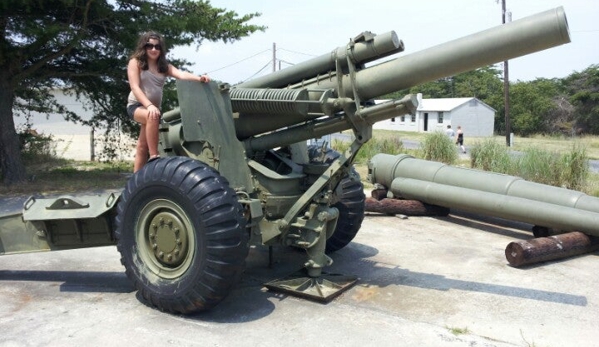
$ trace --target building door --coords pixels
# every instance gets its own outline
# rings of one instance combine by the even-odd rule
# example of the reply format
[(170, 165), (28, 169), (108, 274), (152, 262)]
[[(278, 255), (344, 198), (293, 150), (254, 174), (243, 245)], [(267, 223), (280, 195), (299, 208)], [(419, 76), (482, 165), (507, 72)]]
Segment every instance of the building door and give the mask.
[(429, 115), (428, 113), (424, 113), (424, 120), (423, 118), (424, 125), (423, 123), (424, 128), (424, 132), (427, 132), (428, 130), (428, 121)]

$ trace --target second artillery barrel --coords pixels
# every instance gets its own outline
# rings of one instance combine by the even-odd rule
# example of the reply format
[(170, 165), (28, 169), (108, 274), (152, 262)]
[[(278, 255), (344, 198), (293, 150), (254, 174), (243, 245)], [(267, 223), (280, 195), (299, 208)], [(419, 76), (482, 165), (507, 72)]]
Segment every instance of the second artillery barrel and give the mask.
[[(351, 77), (346, 75), (342, 80), (343, 90), (337, 92), (340, 97), (353, 97), (354, 89), (362, 99), (366, 100), (444, 77), (450, 76), (532, 53), (570, 42), (567, 19), (563, 7), (559, 7), (458, 39), (358, 71), (355, 78), (357, 82), (355, 86), (350, 81)], [(327, 79), (317, 84), (319, 88), (335, 88), (337, 84), (336, 79)]]
[[(322, 68), (331, 68), (333, 60), (323, 60), (321, 56), (314, 61), (308, 61), (290, 69), (291, 73), (287, 74), (285, 69), (254, 82), (250, 81), (234, 87), (238, 89), (279, 86), (287, 86), (288, 83), (299, 78), (303, 81), (288, 88), (305, 88), (309, 90), (309, 101), (320, 105), (323, 90), (332, 90), (331, 97), (355, 99), (357, 95), (361, 101), (373, 99), (396, 91), (408, 88), (430, 81), (468, 71), (570, 42), (567, 20), (563, 8), (560, 7), (446, 43), (418, 52), (400, 57), (380, 64), (358, 70), (354, 76), (333, 70), (329, 73), (322, 75)], [(239, 112), (239, 117), (236, 121), (236, 125), (243, 133), (238, 133), (238, 138), (245, 138), (285, 127), (301, 124), (307, 120), (322, 117), (322, 111), (316, 111), (311, 108), (309, 114), (285, 115), (272, 115), (270, 119), (281, 118), (271, 122), (268, 117), (256, 118), (259, 110), (247, 116), (233, 107), (233, 112)], [(375, 58), (386, 56), (387, 51)], [(340, 107), (334, 111), (342, 111)]]
[(417, 200), (427, 203), (470, 212), (524, 222), (535, 225), (563, 230), (577, 230), (599, 237), (599, 199), (576, 191), (526, 181), (518, 177), (483, 171), (449, 166), (441, 163), (416, 159), (408, 155), (393, 156), (386, 154), (377, 154), (369, 161), (369, 177), (371, 182), (380, 184), (386, 187), (398, 197)]

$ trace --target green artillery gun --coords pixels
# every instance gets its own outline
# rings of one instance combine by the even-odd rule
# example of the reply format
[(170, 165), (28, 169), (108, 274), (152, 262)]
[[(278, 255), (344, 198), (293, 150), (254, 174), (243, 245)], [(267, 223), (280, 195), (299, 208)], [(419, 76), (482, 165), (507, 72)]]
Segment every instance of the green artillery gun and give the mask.
[[(356, 152), (372, 137), (372, 123), (415, 112), (418, 100), (412, 95), (375, 105), (371, 100), (395, 91), (569, 42), (568, 24), (561, 7), (415, 53), (366, 67), (369, 63), (404, 50), (403, 44), (394, 32), (378, 35), (365, 31), (344, 46), (306, 62), (233, 87), (213, 82), (206, 84), (184, 81), (177, 82), (179, 108), (165, 113), (160, 130), (160, 159), (151, 162), (130, 178), (124, 190), (103, 195), (49, 199), (30, 198), (24, 205), (23, 213), (0, 219), (0, 254), (45, 250), (59, 250), (116, 244), (127, 274), (141, 294), (151, 305), (168, 312), (189, 313), (214, 307), (230, 292), (240, 278), (250, 245), (295, 247), (306, 251), (305, 269), (295, 276), (268, 283), (267, 287), (327, 301), (355, 282), (356, 277), (328, 274), (322, 270), (333, 262), (327, 254), (343, 248), (355, 237), (363, 221), (365, 196), (360, 179), (352, 167)], [(308, 147), (305, 141), (345, 130), (352, 130), (354, 140), (346, 153), (337, 153), (318, 147)]]

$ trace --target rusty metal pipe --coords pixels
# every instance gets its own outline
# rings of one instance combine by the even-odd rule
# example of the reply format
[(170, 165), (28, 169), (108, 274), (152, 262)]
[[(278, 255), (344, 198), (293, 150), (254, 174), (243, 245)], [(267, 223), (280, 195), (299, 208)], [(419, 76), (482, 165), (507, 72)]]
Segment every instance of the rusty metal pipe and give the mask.
[(599, 238), (587, 235), (581, 232), (571, 232), (563, 234), (552, 236), (512, 242), (508, 244), (505, 250), (505, 256), (510, 265), (517, 267), (538, 263), (546, 261), (560, 259), (573, 256), (592, 252), (599, 249)]

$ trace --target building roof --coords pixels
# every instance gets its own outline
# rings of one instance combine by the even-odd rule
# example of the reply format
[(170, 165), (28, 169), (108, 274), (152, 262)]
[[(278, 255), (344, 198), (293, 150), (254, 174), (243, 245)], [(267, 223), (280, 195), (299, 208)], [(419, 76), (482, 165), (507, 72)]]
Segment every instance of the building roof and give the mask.
[[(428, 111), (445, 112), (449, 112), (462, 105), (469, 102), (474, 102), (474, 105), (483, 105), (492, 110), (497, 111), (491, 107), (483, 102), (474, 97), (454, 98), (434, 98), (426, 99), (422, 98), (421, 94), (418, 94), (417, 98), (418, 98), (419, 105), (417, 111), (427, 112)], [(389, 100), (375, 100), (375, 103), (379, 103), (384, 102)]]
[(419, 99), (418, 111), (450, 111), (470, 101), (476, 99), (472, 97), (466, 98), (441, 98), (423, 99)]

